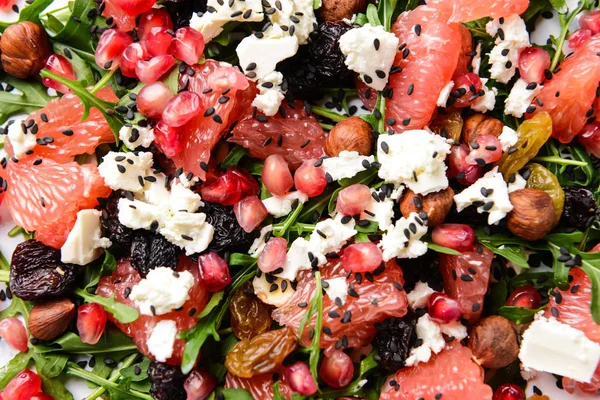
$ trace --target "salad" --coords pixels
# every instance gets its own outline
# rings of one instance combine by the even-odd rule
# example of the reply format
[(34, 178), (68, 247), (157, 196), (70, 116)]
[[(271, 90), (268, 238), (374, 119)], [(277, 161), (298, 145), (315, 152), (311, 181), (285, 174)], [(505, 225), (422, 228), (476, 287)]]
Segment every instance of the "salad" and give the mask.
[[(91, 0), (0, 0), (0, 122), (1, 126), (0, 203), (19, 245), (0, 257), (0, 351), (11, 355), (0, 369), (0, 400), (71, 399), (74, 379), (91, 399), (245, 400), (254, 399), (508, 400), (589, 398), (600, 393), (600, 121), (600, 11), (592, 0), (378, 0)], [(537, 28), (552, 19), (555, 31), (543, 45), (533, 40)]]

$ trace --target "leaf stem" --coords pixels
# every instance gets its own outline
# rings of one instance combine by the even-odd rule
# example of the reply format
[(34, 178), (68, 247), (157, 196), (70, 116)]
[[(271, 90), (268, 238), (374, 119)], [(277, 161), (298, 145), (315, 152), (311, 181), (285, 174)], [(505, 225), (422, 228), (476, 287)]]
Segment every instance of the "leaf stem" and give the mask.
[[(133, 364), (139, 354), (134, 353), (123, 361), (121, 368), (117, 372), (111, 376), (107, 381), (115, 383), (121, 378), (121, 372), (120, 372), (122, 368), (126, 368)], [(106, 391), (106, 387), (101, 386), (86, 398), (86, 400), (93, 400), (102, 395)]]
[(10, 271), (0, 270), (0, 282), (9, 282), (10, 275)]
[(336, 112), (331, 111), (325, 108), (318, 106), (311, 105), (311, 109), (312, 113), (328, 118), (336, 122), (340, 122), (346, 118), (346, 117)]
[(0, 251), (0, 270), (4, 270), (9, 271), (10, 269), (10, 264), (3, 254)]
[(106, 85), (110, 80), (115, 73), (117, 69), (116, 68), (111, 70), (102, 76), (102, 77), (92, 88), (89, 92), (94, 95)]
[(566, 37), (569, 30), (569, 26), (573, 20), (580, 12), (583, 8), (585, 4), (585, 0), (581, 0), (578, 4), (577, 8), (565, 18), (564, 14), (559, 14), (559, 21), (561, 25), (561, 30), (559, 38), (558, 38), (556, 51), (553, 57), (549, 70), (552, 71), (555, 69), (558, 64), (563, 53), (563, 48)]
[(541, 156), (539, 157), (535, 157), (532, 161), (542, 162), (546, 162), (564, 165), (585, 166), (587, 165), (587, 163), (583, 161), (579, 161), (566, 159), (556, 156)]
[(319, 123), (323, 129), (330, 131), (332, 128), (333, 130), (334, 125), (327, 124), (319, 122), (321, 123)]
[(67, 362), (66, 374), (77, 377), (93, 383), (99, 386), (102, 386), (108, 389), (109, 388), (115, 389), (123, 392), (127, 391), (126, 392), (133, 397), (149, 400), (153, 400), (153, 398), (149, 395), (132, 389), (126, 390), (120, 387), (116, 383), (106, 379), (100, 377), (92, 373), (81, 368), (76, 364), (72, 362)]
[(283, 223), (274, 225), (273, 230), (275, 236), (280, 237), (284, 236), (289, 228), (293, 225), (301, 211), (303, 207), (303, 203), (299, 203), (295, 209), (286, 219)]

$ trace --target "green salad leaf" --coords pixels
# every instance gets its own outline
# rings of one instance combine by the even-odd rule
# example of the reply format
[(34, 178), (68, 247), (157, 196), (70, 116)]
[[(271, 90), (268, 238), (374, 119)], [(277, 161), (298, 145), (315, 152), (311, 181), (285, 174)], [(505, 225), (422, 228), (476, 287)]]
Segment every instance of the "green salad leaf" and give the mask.
[(52, 99), (47, 93), (47, 88), (40, 83), (31, 81), (25, 81), (14, 78), (5, 74), (0, 79), (2, 81), (18, 89), (22, 94), (11, 93), (4, 91), (0, 91), (0, 124), (4, 124), (10, 116), (21, 114), (29, 114), (45, 106)]
[(79, 336), (72, 332), (68, 332), (53, 341), (49, 343), (39, 343), (32, 347), (38, 353), (47, 353), (62, 352), (74, 354), (104, 354), (118, 352), (122, 351), (127, 352), (136, 351), (137, 347), (130, 337), (129, 337), (116, 328), (113, 327), (106, 330), (104, 335), (100, 338), (99, 342), (94, 345), (87, 344), (82, 342)]
[(96, 3), (92, 0), (76, 0), (73, 4), (72, 12), (66, 23), (60, 31), (56, 32), (53, 37), (53, 41), (74, 47), (74, 48), (93, 53), (95, 49), (94, 45), (94, 41), (90, 32), (90, 27), (96, 23), (96, 13), (90, 11), (96, 8)]
[(88, 291), (93, 291), (93, 288), (97, 286), (101, 277), (111, 274), (116, 268), (116, 259), (109, 251), (105, 250), (105, 255), (103, 260), (100, 264), (100, 259), (92, 263), (85, 268), (84, 285), (85, 283), (84, 289)]
[(4, 389), (7, 384), (19, 373), (27, 367), (31, 359), (32, 355), (32, 349), (26, 352), (21, 352), (17, 354), (7, 363), (0, 368), (0, 390)]
[(515, 323), (519, 325), (531, 322), (536, 314), (544, 309), (546, 307), (542, 307), (538, 309), (530, 309), (521, 307), (511, 306), (503, 306), (498, 309), (498, 314)]
[(112, 314), (114, 318), (123, 323), (130, 323), (135, 321), (139, 317), (139, 313), (136, 309), (119, 302), (114, 299), (114, 294), (109, 298), (104, 297), (99, 295), (91, 294), (86, 290), (82, 289), (75, 289), (74, 294), (82, 298), (87, 302), (92, 303), (97, 303), (103, 306), (106, 311)]

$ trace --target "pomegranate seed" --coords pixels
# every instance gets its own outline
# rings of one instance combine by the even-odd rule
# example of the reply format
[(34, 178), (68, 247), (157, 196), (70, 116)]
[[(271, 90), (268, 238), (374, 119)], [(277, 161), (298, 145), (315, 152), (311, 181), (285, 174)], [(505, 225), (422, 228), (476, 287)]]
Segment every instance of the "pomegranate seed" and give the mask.
[(469, 154), (465, 159), (466, 164), (483, 166), (498, 160), (502, 157), (502, 146), (498, 138), (492, 135), (480, 135), (470, 144), (472, 149)]
[(600, 33), (600, 9), (592, 12), (587, 12), (582, 15), (579, 21), (579, 24), (582, 29), (590, 30), (593, 35)]
[(586, 29), (580, 29), (570, 34), (567, 39), (570, 48), (573, 49), (579, 48), (584, 42), (592, 36), (592, 32), (590, 30)]
[(162, 82), (153, 82), (143, 87), (137, 96), (136, 100), (136, 104), (138, 111), (148, 118), (162, 118), (163, 111), (169, 102), (174, 96), (173, 92)]
[(284, 195), (292, 188), (294, 181), (288, 165), (284, 158), (278, 154), (272, 154), (265, 159), (262, 172), (262, 179), (263, 183), (269, 192), (274, 195)]
[(535, 82), (536, 83), (543, 83), (545, 76), (544, 71), (550, 67), (551, 60), (549, 54), (544, 49), (537, 47), (529, 47), (520, 52), (518, 66), (521, 77), (529, 83)]
[(123, 52), (120, 64), (121, 73), (125, 76), (132, 78), (137, 78), (135, 71), (136, 66), (138, 61), (145, 60), (149, 58), (148, 52), (143, 44), (139, 42), (136, 42), (129, 45)]
[(467, 72), (460, 75), (454, 79), (454, 86), (452, 96), (455, 100), (454, 101), (453, 106), (460, 108), (470, 106), (478, 97), (476, 95), (482, 88), (482, 84), (481, 80), (477, 74), (471, 72)]
[(107, 313), (101, 305), (97, 303), (82, 304), (78, 309), (77, 324), (77, 328), (82, 342), (93, 345), (99, 341), (105, 329), (107, 321)]
[(355, 243), (345, 248), (342, 257), (342, 264), (345, 270), (349, 272), (372, 272), (380, 266), (382, 262), (382, 253), (375, 243), (367, 242), (362, 243)]
[(503, 384), (498, 387), (494, 393), (493, 400), (523, 400), (525, 397), (523, 390), (518, 386), (514, 384), (510, 384), (506, 383), (508, 384)]
[(156, 81), (167, 72), (168, 72), (175, 63), (173, 56), (169, 55), (161, 55), (146, 61), (138, 61), (135, 70), (137, 76), (139, 80), (145, 83), (154, 82)]
[(216, 385), (216, 380), (209, 372), (202, 368), (195, 368), (190, 374), (184, 382), (184, 388), (187, 394), (187, 400), (203, 400), (207, 399), (214, 389)]
[[(12, 0), (0, 0), (0, 10), (8, 12), (11, 8), (14, 3)], [(0, 393), (0, 400), (1, 400), (1, 391)]]
[(102, 35), (98, 43), (95, 54), (95, 60), (97, 65), (106, 70), (116, 69), (120, 63), (123, 51), (133, 42), (133, 39), (128, 35), (115, 29), (108, 29), (102, 33)]
[[(77, 77), (71, 64), (66, 57), (58, 54), (52, 54), (48, 59), (45, 64), (45, 68), (52, 72), (65, 78), (71, 80), (76, 80)], [(69, 89), (64, 85), (57, 82), (49, 78), (42, 78), (42, 82), (46, 87), (55, 89), (55, 90), (64, 94), (71, 93), (70, 89)]]
[(29, 370), (24, 370), (16, 375), (6, 386), (3, 393), (4, 400), (22, 400), (27, 399), (42, 391), (41, 387), (42, 383), (40, 377), (35, 373)]
[(451, 298), (444, 293), (434, 292), (430, 297), (428, 303), (428, 311), (431, 318), (437, 322), (442, 323), (448, 323), (454, 321), (458, 321), (462, 315), (457, 301)]
[[(40, 392), (31, 397), (29, 400), (55, 400), (54, 397), (51, 396), (42, 392)], [(1, 400), (1, 397), (0, 399)]]
[(507, 300), (505, 304), (508, 306), (512, 306), (521, 307), (529, 309), (538, 309), (541, 305), (541, 301), (542, 299), (540, 293), (531, 285), (525, 285), (514, 290), (510, 295)]
[(258, 194), (259, 189), (256, 180), (248, 173), (244, 169), (232, 168), (209, 185), (203, 185), (201, 189), (201, 194), (203, 199), (209, 202), (214, 202), (228, 206), (235, 204), (245, 197)]
[(260, 189), (258, 183), (254, 177), (246, 170), (242, 168), (236, 167), (232, 167), (226, 172), (230, 172), (234, 175), (239, 179), (240, 189), (242, 194), (242, 198), (247, 196), (254, 195), (258, 195)]
[(166, 9), (167, 8), (152, 8), (146, 12), (141, 15), (137, 29), (137, 36), (142, 40), (146, 39), (147, 35), (153, 27), (162, 27), (166, 29), (173, 29), (173, 24), (170, 16)]
[(163, 111), (162, 117), (162, 121), (169, 126), (178, 127), (185, 125), (188, 122), (197, 114), (202, 105), (202, 102), (200, 98), (196, 93), (189, 91), (182, 91), (169, 101), (169, 102)]
[(330, 386), (337, 388), (343, 387), (350, 383), (351, 380), (354, 373), (354, 366), (349, 356), (341, 350), (336, 350), (327, 355), (326, 354), (321, 364), (319, 370), (319, 374), (324, 381)]
[(160, 26), (156, 26), (151, 28), (144, 39), (144, 43), (150, 56), (154, 57), (162, 55), (169, 54), (169, 50), (173, 39), (172, 33), (169, 29)]
[(283, 266), (286, 260), (287, 246), (287, 240), (284, 238), (271, 238), (264, 247), (258, 258), (257, 263), (260, 270), (266, 273), (272, 272)]
[(234, 212), (239, 225), (248, 233), (254, 231), (264, 220), (268, 216), (268, 212), (262, 201), (256, 196), (247, 196), (234, 205)]
[(318, 389), (313, 377), (307, 365), (303, 361), (299, 361), (294, 364), (286, 368), (285, 374), (288, 382), (292, 390), (303, 395), (312, 395), (316, 393)]
[(201, 57), (205, 47), (204, 39), (201, 33), (194, 29), (189, 27), (182, 27), (175, 32), (175, 36), (172, 41), (170, 51), (175, 57), (189, 65), (197, 64)]
[(474, 230), (468, 225), (464, 224), (442, 224), (434, 229), (432, 233), (432, 241), (436, 244), (462, 252), (471, 250), (473, 247), (475, 236)]
[(154, 130), (155, 138), (155, 143), (164, 154), (168, 157), (172, 157), (178, 154), (182, 149), (183, 145), (182, 128), (171, 127), (165, 124), (164, 124), (162, 120), (157, 123)]
[(593, 123), (585, 125), (582, 130), (578, 135), (578, 139), (585, 147), (588, 152), (592, 153), (595, 157), (600, 157), (600, 122), (593, 122)]
[(231, 281), (231, 279), (227, 262), (216, 253), (214, 252), (210, 252), (199, 256), (198, 260), (200, 280), (207, 290), (211, 292), (217, 292), (225, 288)]
[(353, 216), (359, 214), (370, 207), (373, 201), (369, 187), (362, 184), (354, 184), (341, 190), (338, 194), (336, 202), (336, 210), (344, 216)]
[(321, 194), (324, 190), (327, 184), (325, 171), (320, 167), (315, 167), (314, 164), (316, 160), (306, 160), (295, 172), (294, 177), (294, 182), (296, 189), (304, 193), (310, 197), (313, 197)]
[(452, 146), (450, 155), (449, 156), (449, 166), (447, 172), (447, 176), (450, 178), (455, 178), (463, 185), (468, 186), (474, 183), (481, 176), (482, 170), (478, 165), (470, 165), (465, 160), (469, 153), (469, 148), (464, 144), (457, 146)]
[(136, 16), (149, 10), (153, 7), (157, 0), (114, 0), (111, 2), (121, 9), (126, 13), (132, 16)]
[(21, 352), (27, 351), (28, 347), (28, 335), (24, 325), (19, 319), (15, 318), (6, 318), (0, 322), (0, 336), (12, 347)]

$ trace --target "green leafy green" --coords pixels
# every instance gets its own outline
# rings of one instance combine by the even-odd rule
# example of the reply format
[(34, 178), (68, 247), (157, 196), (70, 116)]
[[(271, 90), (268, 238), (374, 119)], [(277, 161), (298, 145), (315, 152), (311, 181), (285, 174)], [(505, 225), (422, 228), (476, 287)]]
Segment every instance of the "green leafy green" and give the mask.
[(83, 369), (73, 362), (68, 362), (66, 371), (67, 375), (73, 376), (79, 378), (92, 382), (99, 386), (107, 390), (110, 396), (111, 400), (120, 399), (130, 399), (135, 398), (151, 400), (154, 399), (149, 394), (143, 393), (133, 389), (130, 386), (130, 380), (126, 378), (117, 383), (100, 377), (90, 372)]
[(370, 25), (375, 26), (383, 25), (381, 21), (380, 21), (378, 12), (377, 7), (373, 4), (369, 4), (366, 11), (366, 16), (368, 21)]
[(69, 357), (68, 355), (63, 353), (43, 354), (34, 352), (32, 355), (36, 365), (36, 369), (38, 373), (42, 373), (49, 378), (54, 378), (60, 375), (63, 371), (68, 361)]
[(0, 367), (0, 390), (4, 389), (4, 388), (10, 381), (15, 376), (24, 369), (27, 368), (32, 356), (32, 351), (30, 350), (26, 352), (21, 352), (15, 355), (9, 362), (4, 365)]
[(222, 395), (222, 399), (227, 400), (254, 400), (250, 393), (247, 390), (239, 388), (234, 389), (232, 388), (220, 388), (213, 393), (212, 393), (208, 400), (215, 400), (215, 393)]
[(461, 253), (453, 249), (438, 245), (437, 244), (428, 242), (427, 245), (428, 248), (435, 251), (439, 253), (451, 255), (460, 255)]
[(579, 144), (572, 143), (567, 145), (558, 143), (554, 140), (550, 140), (544, 146), (539, 157), (534, 158), (533, 160), (541, 163), (551, 172), (557, 177), (562, 186), (589, 186), (598, 175), (584, 147)]
[(82, 342), (79, 336), (71, 332), (66, 333), (57, 339), (49, 343), (39, 343), (33, 347), (37, 353), (51, 353), (60, 351), (73, 354), (101, 354), (112, 353), (122, 351), (136, 351), (137, 347), (133, 340), (116, 328), (112, 327), (106, 331), (97, 344), (93, 345), (87, 344)]
[(62, 43), (87, 52), (94, 52), (94, 48), (93, 39), (89, 32), (90, 28), (96, 21), (95, 12), (91, 18), (87, 15), (91, 10), (96, 8), (96, 4), (91, 0), (75, 0), (71, 15), (64, 26), (61, 31), (57, 32), (53, 39), (56, 42)]
[(248, 154), (248, 150), (241, 146), (235, 145), (221, 163), (221, 168), (226, 169), (230, 167), (237, 166), (239, 162), (242, 158)]
[(23, 8), (20, 12), (19, 17), (19, 21), (30, 21), (35, 23), (39, 25), (40, 23), (40, 16), (41, 12), (49, 6), (52, 2), (52, 0), (35, 0), (33, 3)]
[(114, 294), (109, 298), (98, 295), (92, 294), (83, 289), (76, 289), (73, 293), (82, 298), (87, 302), (92, 303), (97, 303), (103, 306), (106, 311), (112, 314), (114, 318), (123, 323), (127, 323), (134, 322), (139, 317), (139, 313), (136, 309), (119, 302), (114, 299)]
[(379, 3), (377, 13), (378, 11), (379, 18), (386, 31), (390, 31), (392, 22), (393, 22), (393, 18), (394, 12), (396, 8), (397, 0), (381, 0)]
[(536, 313), (544, 309), (544, 307), (537, 309), (530, 309), (521, 307), (511, 306), (503, 306), (498, 309), (498, 314), (519, 325), (531, 322)]
[(208, 315), (214, 308), (218, 306), (222, 299), (223, 299), (224, 293), (223, 291), (222, 291), (214, 293), (211, 297), (211, 298), (205, 307), (202, 311), (202, 312), (196, 317), (200, 319)]
[[(322, 329), (323, 311), (323, 298), (321, 276), (320, 271), (316, 271), (314, 275), (315, 283), (316, 283), (315, 294), (311, 300), (307, 312), (300, 321), (298, 334), (301, 338), (307, 324), (309, 325), (309, 329), (313, 329), (313, 338), (310, 345), (305, 347), (306, 352), (309, 354), (309, 363), (310, 371), (316, 383), (319, 377), (317, 369), (320, 356), (320, 334)], [(310, 327), (310, 322), (314, 314), (316, 313), (315, 326), (314, 328)]]
[(506, 279), (503, 279), (498, 282), (492, 285), (486, 297), (485, 304), (486, 315), (494, 314), (498, 314), (498, 309), (504, 305), (508, 296), (508, 285)]
[(253, 257), (246, 254), (240, 253), (232, 253), (230, 256), (229, 260), (229, 264), (231, 265), (250, 266), (255, 264), (257, 259)]
[(11, 303), (8, 307), (0, 312), (0, 320), (7, 318), (14, 317), (20, 315), (27, 321), (29, 317), (29, 313), (34, 304), (23, 300), (15, 296), (12, 297)]
[(4, 124), (11, 116), (19, 114), (29, 114), (45, 106), (52, 99), (47, 94), (47, 89), (41, 83), (30, 81), (25, 81), (14, 78), (4, 74), (1, 79), (4, 82), (11, 85), (23, 93), (18, 94), (0, 91), (0, 124)]
[(68, 46), (54, 41), (53, 46), (55, 53), (65, 55), (69, 60), (73, 67), (75, 73), (77, 77), (77, 81), (86, 87), (91, 86), (95, 84), (95, 80), (92, 68), (90, 66), (89, 62), (87, 61), (79, 55), (77, 53), (74, 49)]
[(116, 260), (112, 254), (105, 249), (105, 257), (100, 265), (99, 260), (87, 266), (85, 270), (84, 285), (85, 283), (84, 289), (90, 291), (97, 286), (101, 277), (111, 274), (116, 268)]
[[(144, 357), (140, 362), (136, 363), (124, 368), (121, 368), (120, 372), (123, 377), (128, 378), (133, 382), (137, 382), (142, 381), (148, 378), (148, 369), (151, 361), (148, 357)], [(139, 370), (140, 371), (137, 375), (135, 372)]]

